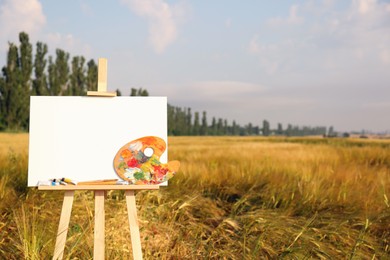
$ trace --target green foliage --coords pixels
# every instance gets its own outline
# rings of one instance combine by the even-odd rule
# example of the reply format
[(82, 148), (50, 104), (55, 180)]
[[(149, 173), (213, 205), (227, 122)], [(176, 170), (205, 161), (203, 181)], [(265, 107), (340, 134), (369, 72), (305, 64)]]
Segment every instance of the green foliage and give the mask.
[(34, 64), (35, 78), (33, 81), (33, 84), (32, 95), (47, 95), (49, 90), (48, 91), (47, 76), (45, 72), (47, 63), (46, 57), (45, 57), (48, 51), (48, 49), (47, 45), (39, 41), (36, 45), (36, 52)]
[(263, 120), (263, 129), (262, 129), (264, 137), (265, 136), (269, 136), (270, 134), (270, 125), (268, 121), (267, 120)]
[(16, 45), (9, 43), (9, 49), (7, 59), (7, 65), (2, 69), (3, 77), (0, 83), (0, 92), (1, 100), (0, 98), (1, 125), (11, 130), (16, 130), (16, 131), (28, 128), (29, 118), (29, 100), (31, 85), (31, 81), (30, 79), (32, 71), (32, 47), (29, 41), (28, 35), (25, 33), (20, 33), (19, 37), (20, 43), (19, 49)]
[(207, 115), (206, 111), (203, 111), (202, 116), (202, 122), (200, 130), (200, 135), (207, 135), (208, 133), (207, 119)]
[(195, 112), (193, 118), (191, 108), (186, 108), (176, 107), (168, 104), (167, 112), (168, 114), (168, 135), (179, 136), (222, 136), (226, 135), (233, 136), (256, 136), (261, 135), (265, 136), (276, 135), (299, 136), (312, 135), (324, 135), (326, 132), (326, 127), (308, 127), (306, 126), (302, 127), (289, 125), (287, 129), (284, 132), (280, 123), (279, 123), (277, 129), (272, 130), (268, 121), (263, 119), (263, 126), (260, 132), (260, 127), (251, 123), (241, 127), (234, 119), (231, 124), (225, 119), (213, 117), (209, 126), (208, 124), (206, 111), (203, 111), (202, 115), (201, 122), (199, 112)]
[[(90, 60), (87, 64), (87, 70), (86, 83), (86, 87), (88, 91), (97, 91), (98, 70), (98, 67), (94, 60)], [(120, 96), (119, 93), (118, 96)]]
[(86, 94), (86, 88), (85, 90), (86, 84), (85, 69), (84, 65), (85, 61), (85, 58), (80, 56), (74, 56), (72, 60), (72, 72), (70, 76), (70, 85), (68, 89), (67, 94), (73, 96), (81, 96)]
[(195, 112), (195, 116), (194, 121), (193, 130), (192, 134), (195, 135), (200, 135), (200, 125), (199, 116), (199, 112)]
[(68, 94), (67, 90), (68, 86), (69, 70), (69, 64), (68, 66), (69, 58), (69, 53), (66, 52), (60, 49), (56, 49), (56, 58), (54, 63), (52, 57), (49, 57), (49, 79), (50, 91), (50, 95), (55, 96)]
[(130, 96), (149, 96), (149, 94), (147, 90), (141, 88), (137, 89), (135, 88), (131, 88), (131, 91)]

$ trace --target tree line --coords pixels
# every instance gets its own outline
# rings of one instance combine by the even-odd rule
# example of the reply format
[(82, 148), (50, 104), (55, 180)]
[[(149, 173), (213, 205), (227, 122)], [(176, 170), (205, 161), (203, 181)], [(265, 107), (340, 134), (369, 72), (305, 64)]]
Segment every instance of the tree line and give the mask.
[[(6, 65), (2, 69), (0, 77), (0, 130), (17, 131), (27, 131), (29, 126), (29, 103), (31, 95), (64, 96), (81, 96), (86, 95), (87, 91), (93, 91), (97, 89), (97, 80), (98, 70), (97, 63), (92, 59), (87, 62), (83, 56), (77, 56), (71, 57), (69, 53), (61, 49), (56, 49), (55, 56), (48, 55), (48, 45), (42, 42), (37, 42), (35, 48), (35, 56), (27, 33), (21, 32), (19, 36), (19, 46), (13, 43), (9, 43)], [(306, 135), (326, 135), (333, 131), (332, 126), (327, 133), (326, 127), (304, 127), (294, 126), (290, 124), (283, 130), (282, 123), (278, 123), (277, 129), (271, 129), (268, 121), (264, 119), (261, 126), (249, 124), (241, 126), (233, 120), (230, 124), (226, 119), (213, 117), (209, 124), (206, 111), (192, 113), (191, 108), (182, 108), (174, 106), (168, 104), (168, 135), (262, 135), (266, 136), (273, 135), (301, 136)], [(132, 88), (129, 96), (149, 96), (148, 90), (140, 88)], [(117, 89), (117, 95), (121, 96), (121, 92)]]
[(333, 126), (328, 129), (323, 126), (314, 127), (306, 126), (301, 127), (296, 125), (288, 124), (286, 128), (283, 128), (282, 124), (278, 123), (276, 129), (271, 129), (270, 124), (268, 120), (263, 120), (261, 126), (250, 123), (243, 126), (239, 125), (234, 119), (230, 124), (227, 119), (212, 117), (211, 123), (208, 123), (206, 110), (201, 113), (197, 112), (192, 113), (191, 108), (184, 108), (173, 106), (168, 104), (168, 135), (185, 136), (189, 135), (200, 136), (213, 136), (230, 135), (239, 136), (258, 135), (269, 136), (273, 135), (286, 136), (328, 135), (334, 135)]

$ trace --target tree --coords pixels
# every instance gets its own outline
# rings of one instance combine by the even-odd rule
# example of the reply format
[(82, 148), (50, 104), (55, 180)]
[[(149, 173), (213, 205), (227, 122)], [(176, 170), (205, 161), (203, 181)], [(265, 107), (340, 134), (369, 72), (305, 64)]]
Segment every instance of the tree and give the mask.
[(31, 77), (33, 65), (32, 64), (32, 46), (29, 42), (29, 38), (27, 34), (22, 31), (19, 35), (20, 46), (18, 47), (10, 42), (7, 60), (7, 65), (2, 70), (4, 78), (0, 81), (0, 90), (1, 102), (0, 107), (1, 117), (1, 127), (13, 130), (22, 130), (28, 129), (29, 119), (29, 100), (31, 89)]
[(217, 128), (216, 135), (223, 135), (224, 133), (223, 123), (223, 119), (221, 118), (218, 119)]
[[(93, 59), (91, 59), (87, 64), (87, 70), (86, 83), (86, 87), (88, 91), (97, 91), (98, 70), (98, 66), (97, 65)], [(117, 95), (120, 96), (118, 93), (118, 89), (117, 91)]]
[(206, 111), (203, 111), (202, 116), (202, 122), (200, 130), (200, 135), (203, 135), (204, 136), (208, 134), (208, 130), (207, 117)]
[(45, 57), (48, 51), (48, 49), (47, 45), (42, 43), (43, 42), (38, 42), (36, 45), (36, 51), (34, 64), (35, 78), (33, 81), (33, 87), (32, 94), (35, 95), (46, 95), (48, 92), (47, 76), (45, 72), (47, 62)]
[(3, 106), (5, 107), (5, 99), (3, 95), (3, 93), (5, 90), (6, 84), (5, 86), (5, 81), (3, 77), (0, 77), (0, 131), (5, 129), (6, 127), (5, 118), (5, 114)]
[(225, 135), (229, 135), (229, 128), (227, 120), (226, 119), (224, 120), (223, 133)]
[(48, 75), (48, 84), (49, 82), (48, 94), (52, 96), (55, 96), (60, 94), (60, 89), (57, 78), (56, 73), (56, 67), (52, 57), (53, 56), (49, 56)]
[(293, 134), (292, 130), (293, 132), (292, 125), (290, 124), (288, 124), (286, 131), (286, 135), (288, 136), (292, 136)]
[(187, 112), (185, 116), (185, 133), (183, 134), (188, 135), (192, 135), (192, 117), (191, 108), (187, 108)]
[(175, 111), (174, 107), (169, 104), (167, 106), (167, 112), (168, 130), (168, 135), (174, 135), (176, 125), (175, 118)]
[(50, 92), (49, 90), (50, 95), (55, 96), (62, 95), (67, 93), (69, 74), (69, 67), (68, 63), (69, 59), (69, 54), (64, 51), (60, 49), (56, 49), (56, 58), (54, 63), (51, 56), (49, 58), (49, 78)]
[(0, 89), (1, 93), (1, 110), (2, 126), (9, 128), (13, 128), (16, 126), (17, 122), (18, 99), (17, 95), (18, 93), (17, 89), (18, 85), (18, 69), (17, 71), (18, 63), (18, 59), (19, 59), (17, 46), (10, 42), (7, 58), (7, 64), (2, 70), (3, 77), (1, 81)]
[(18, 80), (17, 93), (18, 100), (17, 121), (19, 121), (16, 128), (28, 129), (29, 121), (30, 96), (31, 92), (31, 88), (32, 84), (31, 77), (33, 67), (32, 56), (32, 46), (29, 41), (29, 37), (27, 33), (21, 32), (19, 35), (20, 46), (19, 49), (20, 54), (19, 59), (19, 67), (20, 75)]
[(149, 94), (147, 90), (140, 88), (139, 89), (131, 88), (131, 91), (130, 96), (149, 96)]
[[(337, 135), (335, 134), (333, 126), (330, 126), (328, 130), (328, 135), (329, 137), (333, 137)], [(325, 131), (326, 133), (326, 130)]]
[(253, 135), (253, 128), (252, 123), (249, 123), (246, 127), (246, 134), (249, 135)]
[(175, 112), (176, 129), (174, 134), (179, 136), (187, 134), (186, 133), (186, 114), (185, 109), (181, 109), (180, 107), (176, 107)]
[(236, 122), (237, 121), (233, 120), (232, 127), (232, 135), (239, 135), (240, 133), (240, 126), (236, 124)]
[(86, 90), (85, 84), (86, 86), (85, 75), (85, 67), (84, 69), (85, 58), (81, 56), (74, 56), (72, 60), (72, 71), (70, 75), (70, 83), (67, 92), (68, 95), (77, 96), (82, 96), (86, 94)]
[(270, 134), (270, 125), (268, 121), (267, 120), (263, 120), (263, 125), (262, 132), (264, 136), (269, 136)]
[(215, 117), (213, 117), (212, 119), (211, 128), (211, 132), (210, 130), (211, 135), (217, 135), (217, 129), (218, 131), (217, 126), (217, 122)]
[(25, 32), (21, 32), (19, 35), (20, 45), (20, 62), (19, 67), (21, 71), (21, 77), (22, 83), (25, 83), (23, 87), (29, 90), (26, 92), (30, 91), (30, 87), (29, 83), (31, 82), (31, 76), (33, 67), (32, 56), (32, 46), (29, 42), (29, 36)]
[(194, 122), (192, 134), (196, 136), (200, 135), (200, 127), (199, 112), (195, 112), (194, 117)]
[(277, 133), (276, 131), (277, 135), (283, 135), (283, 128), (281, 123), (278, 123), (277, 126)]

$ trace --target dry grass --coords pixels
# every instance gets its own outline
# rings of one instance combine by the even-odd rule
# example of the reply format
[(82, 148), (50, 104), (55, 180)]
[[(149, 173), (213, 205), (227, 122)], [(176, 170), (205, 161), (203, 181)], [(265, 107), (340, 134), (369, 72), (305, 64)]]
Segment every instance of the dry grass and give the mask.
[(10, 152), (13, 152), (19, 154), (27, 154), (28, 152), (29, 136), (28, 134), (8, 133), (1, 133), (0, 136), (0, 155), (3, 156)]
[[(169, 139), (169, 158), (181, 160), (182, 168), (168, 186), (156, 191), (140, 191), (137, 196), (143, 250), (145, 259), (273, 259), (277, 258), (296, 259), (312, 258), (327, 259), (385, 259), (390, 257), (390, 141), (382, 141), (309, 138), (216, 137), (174, 137)], [(7, 147), (0, 154), (0, 258), (13, 259), (46, 259), (52, 254), (63, 194), (26, 189), (27, 156), (26, 151), (28, 136), (24, 134), (7, 136), (1, 134), (0, 139), (1, 148), (7, 141)], [(65, 254), (69, 259), (92, 259), (93, 245), (93, 198), (91, 192), (77, 192), (74, 204)], [(132, 256), (123, 191), (109, 192), (106, 208), (106, 258), (111, 259), (126, 259)]]

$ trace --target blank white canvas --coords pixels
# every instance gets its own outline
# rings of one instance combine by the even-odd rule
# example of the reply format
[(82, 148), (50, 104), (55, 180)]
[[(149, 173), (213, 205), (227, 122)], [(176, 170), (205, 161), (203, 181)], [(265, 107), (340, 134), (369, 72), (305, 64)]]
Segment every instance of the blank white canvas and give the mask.
[[(167, 144), (167, 97), (64, 97), (32, 96), (30, 104), (30, 127), (28, 181), (28, 186), (37, 186), (38, 181), (64, 177), (80, 181), (107, 179), (118, 179), (113, 166), (113, 159), (120, 148), (130, 141), (145, 136), (156, 136), (162, 138)], [(167, 149), (160, 159), (163, 163), (167, 163)]]

